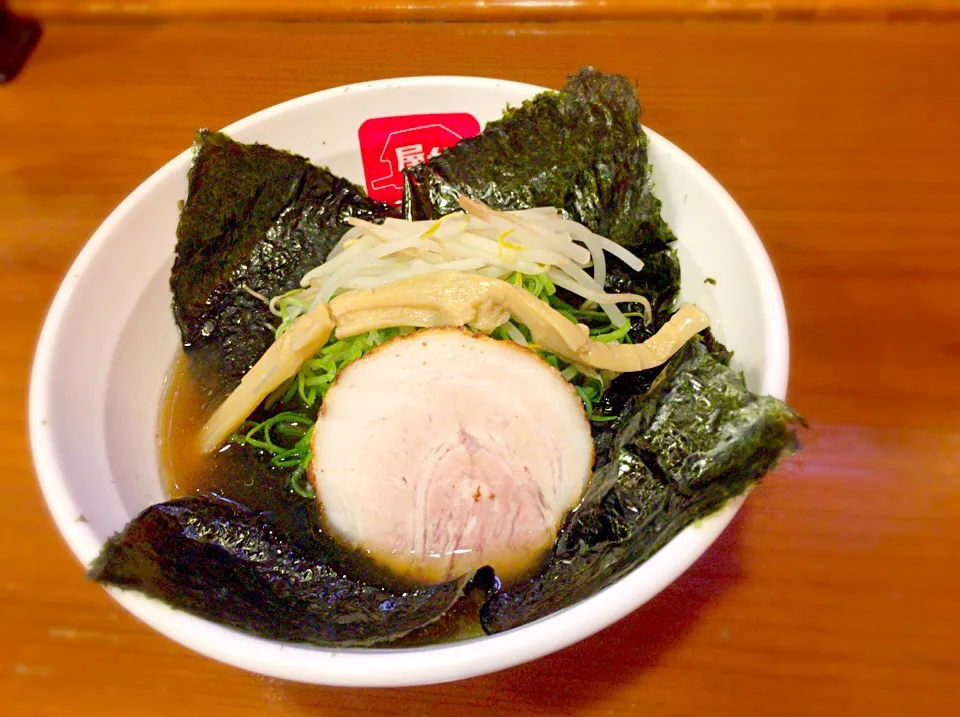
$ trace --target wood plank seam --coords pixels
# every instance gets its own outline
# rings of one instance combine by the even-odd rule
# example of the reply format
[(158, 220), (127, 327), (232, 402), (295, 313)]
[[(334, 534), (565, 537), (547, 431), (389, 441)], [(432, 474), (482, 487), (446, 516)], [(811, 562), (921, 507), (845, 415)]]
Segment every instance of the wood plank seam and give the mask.
[(35, 16), (43, 20), (210, 20), (253, 21), (266, 20), (299, 21), (527, 21), (662, 20), (845, 21), (920, 21), (960, 19), (960, 0), (922, 0), (918, 2), (903, 0), (714, 0), (545, 0), (535, 3), (522, 3), (515, 0), (424, 0), (409, 2), (398, 0), (311, 0), (306, 2), (280, 0), (267, 4), (250, 0), (204, 0), (197, 2), (181, 0), (13, 0), (8, 5), (14, 12)]

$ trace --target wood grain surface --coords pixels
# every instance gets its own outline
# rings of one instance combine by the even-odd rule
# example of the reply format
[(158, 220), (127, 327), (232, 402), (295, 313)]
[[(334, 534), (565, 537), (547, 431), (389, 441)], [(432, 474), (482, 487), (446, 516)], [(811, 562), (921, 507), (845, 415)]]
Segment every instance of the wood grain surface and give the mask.
[(411, 21), (472, 20), (476, 21), (513, 20), (539, 21), (611, 19), (784, 19), (788, 20), (928, 19), (960, 16), (960, 0), (470, 0), (274, 0), (267, 2), (260, 0), (10, 0), (12, 9), (48, 19), (127, 18), (207, 19), (368, 20)]
[[(960, 26), (953, 24), (650, 23), (504, 24), (52, 24), (21, 78), (0, 90), (0, 296), (8, 329), (0, 348), (0, 556), (0, 714), (11, 717), (46, 715), (739, 715), (960, 715), (960, 572), (960, 342), (957, 338), (960, 276)], [(635, 78), (647, 111), (644, 121), (691, 153), (732, 192), (762, 236), (782, 281), (792, 335), (791, 403), (811, 421), (804, 450), (763, 483), (713, 549), (656, 599), (599, 635), (541, 660), (491, 676), (445, 685), (399, 690), (354, 690), (311, 687), (250, 675), (192, 654), (134, 620), (84, 577), (45, 510), (31, 466), (25, 422), (28, 369), (44, 312), (71, 260), (108, 212), (155, 169), (188, 145), (197, 126), (218, 127), (280, 100), (344, 83), (413, 74), (471, 74), (559, 86), (567, 73), (586, 63)]]

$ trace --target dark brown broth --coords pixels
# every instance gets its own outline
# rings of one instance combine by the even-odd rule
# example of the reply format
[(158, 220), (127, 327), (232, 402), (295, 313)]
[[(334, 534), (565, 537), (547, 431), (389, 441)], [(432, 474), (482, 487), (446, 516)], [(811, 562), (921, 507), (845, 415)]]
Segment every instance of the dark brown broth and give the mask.
[(174, 362), (165, 390), (161, 415), (160, 459), (162, 475), (170, 498), (194, 495), (210, 496), (235, 502), (254, 512), (269, 512), (276, 522), (295, 538), (306, 537), (301, 534), (312, 530), (307, 501), (293, 493), (287, 486), (282, 473), (272, 471), (260, 461), (254, 459), (251, 449), (234, 443), (213, 454), (201, 454), (197, 438), (200, 429), (219, 401), (219, 397), (206, 397), (192, 374), (194, 367), (181, 353)]

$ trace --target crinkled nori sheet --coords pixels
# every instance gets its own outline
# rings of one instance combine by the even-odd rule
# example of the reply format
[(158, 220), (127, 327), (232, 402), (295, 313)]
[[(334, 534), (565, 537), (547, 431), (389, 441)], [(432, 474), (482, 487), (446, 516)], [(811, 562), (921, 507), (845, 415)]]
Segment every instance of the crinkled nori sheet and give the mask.
[(403, 591), (385, 589), (348, 578), (331, 539), (319, 534), (312, 545), (294, 541), (265, 518), (230, 503), (203, 497), (186, 497), (149, 507), (106, 543), (89, 574), (99, 582), (138, 590), (183, 610), (267, 638), (332, 646), (358, 646), (398, 638), (439, 618), (460, 598), (469, 576), (438, 585)]
[(196, 136), (194, 161), (189, 173), (188, 191), (177, 229), (176, 257), (171, 276), (174, 314), (187, 355), (215, 364), (218, 370), (203, 373), (218, 376), (222, 385), (211, 387), (212, 391), (231, 390), (274, 340), (276, 321), (260, 297), (274, 297), (297, 287), (305, 272), (323, 262), (342, 234), (345, 220), (351, 216), (375, 221), (397, 213), (391, 207), (367, 198), (358, 187), (297, 155), (260, 144), (241, 144), (220, 133), (201, 130)]
[(481, 624), (489, 634), (527, 623), (596, 593), (647, 559), (694, 520), (709, 515), (772, 469), (783, 454), (796, 447), (796, 426), (802, 419), (779, 399), (749, 393), (740, 376), (694, 338), (668, 364), (645, 396), (629, 401), (598, 458), (597, 467), (585, 497), (566, 522), (546, 564), (537, 575), (491, 597), (481, 610)]

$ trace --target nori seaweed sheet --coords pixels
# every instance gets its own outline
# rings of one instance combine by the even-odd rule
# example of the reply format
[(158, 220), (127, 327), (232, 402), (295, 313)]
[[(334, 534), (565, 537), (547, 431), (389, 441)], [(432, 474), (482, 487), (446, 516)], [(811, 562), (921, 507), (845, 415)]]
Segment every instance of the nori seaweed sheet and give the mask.
[(669, 362), (646, 395), (631, 403), (604, 456), (600, 457), (591, 484), (580, 505), (569, 517), (545, 566), (537, 575), (491, 597), (481, 609), (481, 623), (486, 632), (495, 633), (529, 622), (593, 595), (642, 563), (694, 520), (709, 515), (771, 470), (782, 456), (796, 447), (796, 428), (803, 420), (779, 399), (751, 394), (738, 374), (725, 365), (724, 354), (713, 355), (695, 337)]
[(649, 179), (647, 140), (640, 123), (641, 107), (633, 84), (624, 76), (603, 74), (588, 66), (572, 77), (559, 92), (543, 92), (514, 109), (508, 109), (501, 119), (488, 123), (480, 135), (463, 140), (427, 162), (405, 170), (404, 215), (414, 219), (436, 218), (457, 209), (457, 194), (462, 192), (499, 210), (551, 205), (565, 210), (569, 216), (602, 235), (628, 247), (655, 250), (674, 240), (673, 234), (660, 217), (660, 201), (654, 196)]
[[(629, 248), (645, 262), (642, 270), (636, 273), (613, 256), (607, 256), (608, 270), (605, 287), (609, 292), (635, 292), (646, 296), (653, 306), (654, 320), (649, 326), (638, 325), (631, 337), (640, 342), (654, 333), (670, 317), (680, 288), (680, 264), (672, 245), (676, 238), (661, 216), (661, 202), (655, 197), (647, 153), (648, 139), (640, 123), (642, 110), (634, 87), (625, 76), (604, 74), (588, 67), (571, 77), (560, 91), (542, 93), (506, 112), (501, 119), (488, 123), (480, 135), (462, 141), (423, 164), (404, 170), (404, 216), (413, 219), (435, 218), (457, 210), (459, 192), (480, 200), (496, 209), (507, 210), (554, 206), (595, 232)], [(637, 305), (625, 304), (625, 311), (638, 311)], [(575, 298), (561, 290), (561, 297), (570, 302)]]
[(187, 497), (149, 507), (107, 542), (88, 574), (97, 582), (140, 591), (183, 610), (265, 638), (330, 646), (358, 646), (394, 639), (440, 618), (461, 596), (469, 575), (442, 584), (405, 591), (392, 591), (348, 579), (337, 559), (339, 549), (322, 534), (311, 544), (293, 540), (261, 515), (252, 514), (235, 505), (203, 497)]
[(221, 133), (202, 130), (196, 136), (195, 157), (189, 173), (188, 194), (179, 219), (175, 262), (171, 276), (174, 314), (187, 355), (215, 365), (217, 370), (203, 372), (223, 381), (212, 390), (231, 390), (274, 340), (275, 319), (263, 301), (250, 294), (245, 287), (269, 298), (296, 288), (305, 272), (322, 263), (345, 230), (344, 221), (352, 216), (374, 221), (396, 214), (396, 210), (366, 197), (358, 187), (297, 155), (264, 145), (238, 143)]

